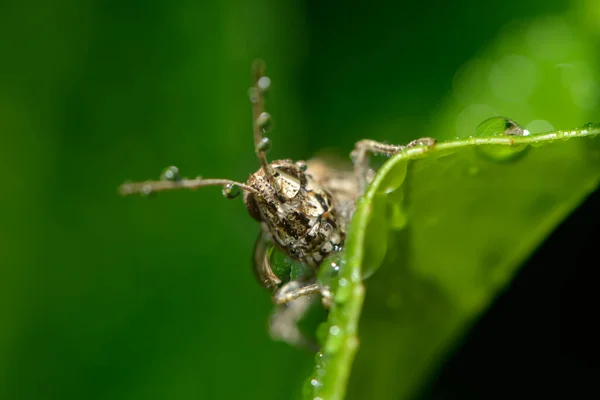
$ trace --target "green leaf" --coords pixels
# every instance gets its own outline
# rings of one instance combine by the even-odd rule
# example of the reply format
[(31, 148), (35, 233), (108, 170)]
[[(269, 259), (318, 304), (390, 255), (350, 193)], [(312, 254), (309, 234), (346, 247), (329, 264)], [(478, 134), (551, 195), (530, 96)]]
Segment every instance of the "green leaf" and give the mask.
[[(346, 263), (341, 270), (334, 302), (329, 317), (323, 351), (317, 357), (315, 372), (305, 386), (305, 398), (327, 400), (349, 398), (406, 398), (415, 393), (450, 345), (489, 304), (510, 279), (523, 261), (555, 226), (591, 192), (597, 188), (600, 178), (600, 142), (598, 126), (588, 125), (580, 129), (521, 136), (499, 136), (488, 129), (484, 130), (489, 136), (442, 142), (432, 148), (420, 147), (407, 149), (385, 162), (359, 203), (351, 224), (346, 244)], [(361, 278), (365, 268), (378, 271), (364, 282)], [(360, 338), (361, 349), (353, 366)]]

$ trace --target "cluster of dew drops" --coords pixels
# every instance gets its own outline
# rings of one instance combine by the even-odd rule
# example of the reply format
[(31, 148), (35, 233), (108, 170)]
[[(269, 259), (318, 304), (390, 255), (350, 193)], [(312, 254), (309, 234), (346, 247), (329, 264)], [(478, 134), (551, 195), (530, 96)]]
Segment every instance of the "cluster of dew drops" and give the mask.
[[(251, 103), (255, 104), (260, 101), (262, 95), (268, 92), (271, 85), (271, 81), (269, 77), (263, 76), (258, 79), (257, 85), (250, 88), (248, 94)], [(254, 122), (263, 134), (269, 132), (272, 126), (272, 119), (270, 114), (263, 111)], [(267, 137), (262, 137), (260, 141), (256, 145), (255, 149), (256, 153), (269, 151), (271, 147), (271, 140)]]

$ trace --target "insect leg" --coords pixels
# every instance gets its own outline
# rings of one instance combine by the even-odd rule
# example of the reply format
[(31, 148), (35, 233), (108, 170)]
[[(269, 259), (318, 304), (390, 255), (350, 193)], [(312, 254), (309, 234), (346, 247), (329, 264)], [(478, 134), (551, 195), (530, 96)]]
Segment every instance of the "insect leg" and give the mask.
[(367, 139), (357, 142), (354, 149), (351, 154), (354, 165), (356, 177), (358, 181), (359, 192), (362, 194), (366, 188), (367, 184), (367, 177), (369, 169), (368, 162), (368, 157), (369, 153), (385, 155), (386, 156), (390, 156), (406, 148), (420, 146), (424, 145), (429, 147), (433, 146), (437, 141), (433, 138), (426, 137), (411, 141), (411, 142), (406, 145), (391, 145)]
[(261, 230), (255, 244), (253, 259), (253, 270), (257, 279), (261, 285), (268, 289), (275, 289), (281, 282), (281, 281), (272, 270), (269, 255), (269, 249), (273, 246), (271, 240), (268, 230), (263, 224)]
[(283, 341), (291, 345), (301, 348), (307, 348), (313, 351), (318, 351), (319, 347), (317, 343), (312, 339), (303, 334), (299, 328), (298, 323), (313, 304), (314, 299), (307, 297), (302, 297), (284, 304), (277, 306), (275, 311), (271, 316), (269, 320), (269, 332), (271, 337), (275, 340)]
[(320, 293), (320, 289), (317, 283), (308, 284), (303, 286), (300, 282), (296, 281), (292, 281), (284, 285), (278, 290), (273, 294), (273, 300), (275, 304), (284, 304), (301, 297)]

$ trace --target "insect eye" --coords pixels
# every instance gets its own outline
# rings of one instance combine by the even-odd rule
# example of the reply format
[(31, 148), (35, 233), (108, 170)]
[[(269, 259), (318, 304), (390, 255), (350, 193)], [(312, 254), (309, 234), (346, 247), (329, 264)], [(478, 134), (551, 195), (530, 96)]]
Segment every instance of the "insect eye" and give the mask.
[(260, 222), (262, 221), (262, 217), (257, 203), (254, 194), (249, 192), (244, 192), (244, 203), (248, 212), (253, 219)]

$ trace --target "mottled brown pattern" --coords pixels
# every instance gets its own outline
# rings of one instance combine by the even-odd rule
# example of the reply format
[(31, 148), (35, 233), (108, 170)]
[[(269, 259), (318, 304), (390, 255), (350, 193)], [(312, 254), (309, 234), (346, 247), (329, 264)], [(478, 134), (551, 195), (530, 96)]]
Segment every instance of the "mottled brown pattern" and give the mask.
[[(332, 170), (323, 163), (315, 160), (307, 163), (299, 162), (295, 163), (288, 159), (270, 162), (273, 173), (274, 185), (269, 181), (269, 177), (262, 168), (250, 176), (247, 184), (256, 189), (259, 195), (250, 194), (245, 197), (247, 208), (254, 217), (259, 210), (264, 240), (270, 240), (282, 251), (293, 258), (316, 268), (322, 260), (332, 253), (342, 250), (345, 238), (347, 223), (352, 214), (358, 193), (353, 172)], [(266, 286), (272, 286), (273, 281), (259, 275), (260, 282)], [(268, 274), (269, 268), (257, 265), (256, 268)], [(255, 261), (264, 260), (260, 255)]]

